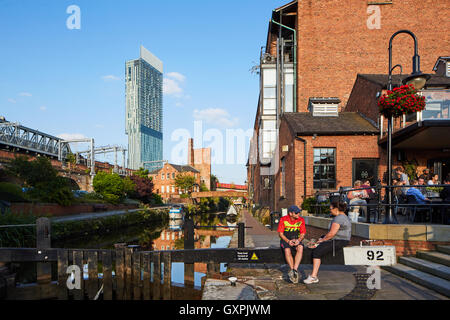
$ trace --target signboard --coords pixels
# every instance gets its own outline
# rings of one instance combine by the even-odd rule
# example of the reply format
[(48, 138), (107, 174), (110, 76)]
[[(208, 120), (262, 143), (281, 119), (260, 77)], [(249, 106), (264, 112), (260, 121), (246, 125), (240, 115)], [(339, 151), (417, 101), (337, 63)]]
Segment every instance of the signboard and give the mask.
[(239, 261), (246, 261), (255, 262), (259, 260), (258, 254), (254, 251), (236, 251), (236, 260)]
[(396, 253), (395, 246), (355, 246), (351, 247), (343, 247), (345, 265), (364, 265), (385, 266), (396, 265)]

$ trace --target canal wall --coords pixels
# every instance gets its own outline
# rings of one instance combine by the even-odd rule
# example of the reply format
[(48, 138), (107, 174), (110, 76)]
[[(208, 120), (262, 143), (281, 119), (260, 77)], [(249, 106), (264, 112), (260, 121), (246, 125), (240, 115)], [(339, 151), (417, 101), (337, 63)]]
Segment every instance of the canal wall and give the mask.
[(57, 204), (47, 203), (11, 203), (10, 211), (14, 214), (21, 214), (44, 215), (52, 217), (70, 216), (71, 215), (83, 213), (90, 213), (103, 211), (124, 210), (134, 209), (138, 208), (138, 204), (122, 204), (118, 205), (106, 204), (80, 204), (68, 206), (62, 206)]

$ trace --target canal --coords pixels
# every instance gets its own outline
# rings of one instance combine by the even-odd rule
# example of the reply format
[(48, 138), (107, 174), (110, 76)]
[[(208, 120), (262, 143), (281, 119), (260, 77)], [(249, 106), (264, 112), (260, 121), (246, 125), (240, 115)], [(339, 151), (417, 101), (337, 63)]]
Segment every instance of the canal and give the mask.
[[(140, 251), (163, 250), (179, 250), (184, 248), (183, 220), (170, 220), (166, 222), (155, 222), (150, 224), (133, 226), (116, 233), (87, 235), (81, 237), (51, 242), (53, 248), (83, 249), (114, 249), (115, 245), (120, 244), (138, 246)], [(225, 213), (212, 213), (193, 217), (194, 224), (201, 226), (224, 226), (216, 228), (203, 228), (195, 229), (195, 248), (227, 248), (231, 240), (234, 228), (226, 228), (226, 226), (236, 226), (236, 222), (226, 217)], [(194, 266), (194, 284), (185, 286), (184, 263), (172, 263), (171, 280), (172, 299), (200, 300), (202, 295), (202, 285), (206, 279), (207, 265), (197, 262)], [(36, 263), (23, 263), (15, 266), (17, 283), (23, 285), (36, 282)], [(226, 265), (220, 264), (220, 272), (226, 271)], [(87, 269), (83, 278), (87, 279)], [(178, 291), (183, 294), (177, 295)]]

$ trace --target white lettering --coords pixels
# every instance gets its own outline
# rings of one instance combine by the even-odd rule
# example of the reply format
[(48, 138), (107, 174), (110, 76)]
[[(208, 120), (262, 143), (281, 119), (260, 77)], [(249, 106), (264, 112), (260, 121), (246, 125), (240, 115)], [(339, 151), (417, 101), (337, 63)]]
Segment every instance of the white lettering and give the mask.
[(66, 25), (69, 30), (77, 29), (81, 29), (81, 11), (79, 6), (75, 5), (69, 5), (71, 6), (67, 7), (66, 13), (71, 14), (67, 19), (66, 21)]

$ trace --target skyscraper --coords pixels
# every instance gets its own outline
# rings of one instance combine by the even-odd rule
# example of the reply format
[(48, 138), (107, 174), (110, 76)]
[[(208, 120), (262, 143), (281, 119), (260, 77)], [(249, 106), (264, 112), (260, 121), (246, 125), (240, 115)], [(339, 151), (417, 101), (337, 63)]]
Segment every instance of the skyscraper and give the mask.
[(126, 92), (126, 133), (128, 136), (128, 167), (135, 170), (141, 167), (152, 170), (162, 167), (163, 153), (163, 114), (162, 105), (163, 67), (163, 63), (154, 55), (142, 46), (140, 48), (140, 58), (126, 62), (125, 74)]

